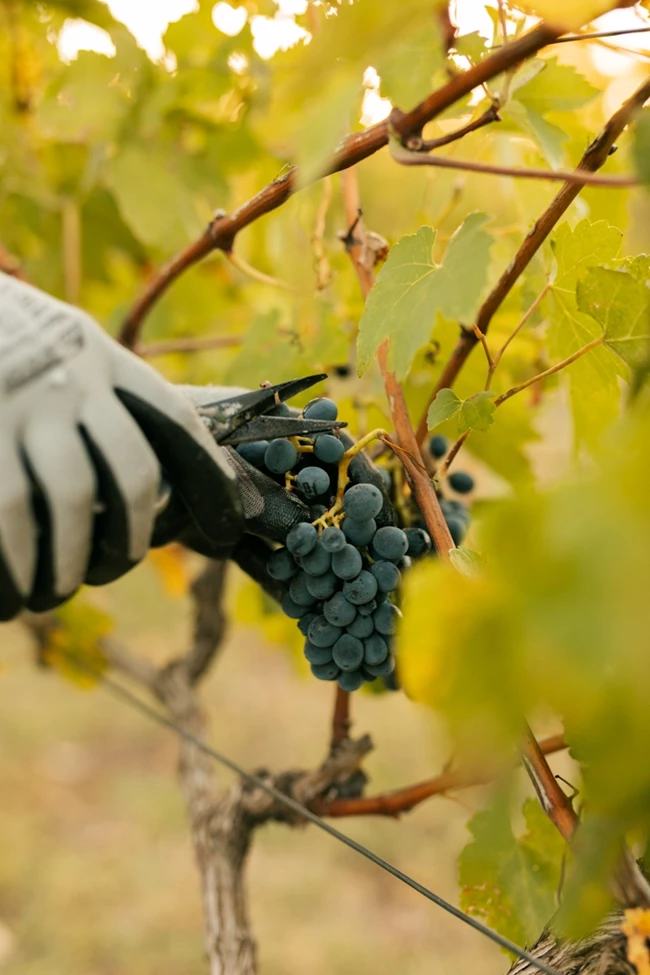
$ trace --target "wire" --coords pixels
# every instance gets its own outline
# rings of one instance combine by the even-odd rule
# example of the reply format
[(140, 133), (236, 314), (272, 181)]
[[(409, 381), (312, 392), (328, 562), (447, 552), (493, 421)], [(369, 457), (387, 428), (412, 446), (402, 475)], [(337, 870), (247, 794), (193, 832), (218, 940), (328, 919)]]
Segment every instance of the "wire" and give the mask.
[[(546, 46), (552, 46), (560, 44), (592, 39), (597, 39), (650, 32), (650, 26), (644, 27), (587, 33), (581, 34), (571, 34), (558, 38), (551, 42)], [(503, 46), (502, 43), (489, 48), (489, 50), (495, 50)]]
[(236, 762), (184, 729), (149, 705), (122, 684), (94, 671), (95, 675), (99, 677), (102, 685), (116, 697), (139, 712), (193, 745), (202, 752), (266, 793), (348, 847), (366, 858), (453, 916), (462, 921), (500, 946), (528, 962), (546, 975), (560, 975), (557, 971), (535, 957), (529, 952), (459, 909), (375, 853), (329, 824), (310, 810), (251, 772), (247, 771)]

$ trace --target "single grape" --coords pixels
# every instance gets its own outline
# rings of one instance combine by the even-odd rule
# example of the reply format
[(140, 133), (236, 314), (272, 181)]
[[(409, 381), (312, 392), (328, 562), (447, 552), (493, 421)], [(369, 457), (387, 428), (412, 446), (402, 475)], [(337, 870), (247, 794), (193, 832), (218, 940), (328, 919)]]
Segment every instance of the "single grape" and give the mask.
[(332, 557), (332, 570), (339, 579), (346, 580), (353, 579), (358, 575), (362, 568), (362, 558), (358, 550), (353, 545), (347, 544), (339, 551), (334, 553)]
[(374, 599), (368, 603), (357, 606), (357, 610), (360, 615), (366, 617), (372, 616), (378, 605), (377, 599)]
[(349, 672), (341, 672), (338, 678), (338, 682), (341, 689), (348, 692), (353, 692), (359, 689), (363, 683), (363, 677), (360, 670)]
[(392, 654), (389, 654), (385, 660), (381, 664), (373, 665), (364, 663), (363, 669), (372, 676), (379, 677), (387, 677), (395, 670), (395, 660)]
[(354, 605), (361, 605), (371, 602), (374, 598), (378, 588), (377, 581), (373, 574), (363, 569), (356, 578), (351, 580), (345, 581), (343, 587), (343, 592), (346, 598), (350, 602)]
[(368, 545), (376, 533), (377, 527), (375, 520), (371, 519), (363, 522), (354, 520), (347, 516), (343, 521), (343, 531), (349, 542), (358, 547), (363, 547)]
[(362, 666), (359, 670), (359, 672), (363, 678), (365, 682), (373, 682), (377, 680), (377, 677), (369, 672), (365, 666)]
[(406, 535), (402, 529), (392, 526), (387, 526), (378, 530), (373, 540), (373, 552), (377, 558), (396, 561), (406, 554), (408, 547), (408, 540)]
[(283, 612), (291, 619), (299, 619), (307, 613), (307, 608), (303, 605), (297, 605), (288, 592), (283, 598), (281, 604)]
[(379, 468), (379, 472), (381, 476), (387, 491), (390, 491), (392, 487), (392, 477), (389, 471), (385, 468)]
[(429, 450), (433, 458), (439, 459), (443, 457), (447, 451), (447, 445), (448, 447), (447, 439), (441, 435), (433, 435), (429, 441)]
[(374, 622), (371, 616), (367, 616), (357, 615), (356, 619), (347, 627), (347, 631), (350, 635), (362, 640), (370, 637), (374, 630)]
[(326, 471), (319, 467), (309, 466), (304, 468), (298, 473), (297, 480), (298, 488), (303, 495), (307, 499), (319, 496), (325, 494), (330, 491), (330, 478)]
[(346, 545), (346, 537), (342, 530), (334, 526), (328, 526), (322, 533), (320, 537), (320, 542), (326, 550), (332, 554), (341, 550)]
[(461, 521), (457, 516), (451, 516), (446, 518), (448, 528), (455, 545), (461, 545), (466, 534), (467, 528), (466, 524)]
[(408, 570), (412, 565), (412, 559), (408, 554), (399, 559), (396, 564), (399, 570)]
[(319, 618), (319, 614), (315, 612), (308, 612), (298, 620), (298, 628), (303, 635), (307, 638), (309, 626), (315, 619)]
[(264, 440), (240, 444), (236, 448), (237, 453), (254, 466), (259, 467), (263, 466), (265, 453), (269, 445), (269, 441)]
[(338, 413), (338, 409), (336, 405), (332, 400), (325, 397), (319, 397), (309, 402), (303, 412), (303, 416), (308, 419), (333, 421), (337, 419)]
[(449, 484), (454, 491), (461, 494), (465, 494), (471, 492), (475, 485), (474, 479), (469, 473), (459, 471), (451, 474), (448, 479)]
[(341, 460), (345, 452), (345, 448), (341, 440), (334, 436), (329, 434), (322, 434), (316, 438), (314, 445), (314, 454), (317, 459), (327, 464), (338, 464)]
[(418, 528), (406, 528), (405, 532), (408, 542), (408, 548), (407, 552), (408, 556), (416, 558), (422, 557), (430, 552), (432, 547), (431, 539), (428, 533), (422, 529)]
[(314, 576), (308, 575), (306, 584), (309, 591), (316, 599), (321, 600), (329, 599), (338, 589), (340, 585), (340, 581), (330, 569), (321, 576)]
[(290, 416), (294, 415), (290, 406), (286, 403), (280, 403), (272, 409), (268, 411), (267, 415), (276, 416)]
[(310, 521), (315, 521), (323, 516), (328, 510), (326, 506), (322, 504), (317, 504), (310, 506), (309, 512), (310, 514)]
[(307, 640), (304, 647), (304, 655), (308, 662), (315, 665), (322, 665), (331, 663), (332, 659), (332, 652), (330, 647), (320, 647)]
[(291, 441), (284, 439), (278, 439), (270, 442), (264, 456), (264, 463), (267, 469), (273, 473), (278, 474), (284, 474), (291, 470), (296, 463), (298, 457), (298, 453), (295, 446)]
[(401, 578), (401, 574), (398, 568), (391, 562), (380, 560), (373, 563), (370, 567), (370, 571), (375, 578), (380, 592), (385, 593), (391, 592), (398, 588)]
[(302, 556), (306, 555), (313, 549), (316, 544), (318, 536), (316, 528), (312, 525), (305, 522), (301, 522), (293, 527), (288, 533), (286, 541), (286, 546), (289, 552), (295, 556)]
[(301, 567), (310, 575), (315, 576), (320, 576), (327, 572), (330, 568), (332, 557), (319, 540), (309, 554), (299, 557)]
[(320, 665), (312, 663), (310, 668), (312, 673), (317, 679), (325, 681), (334, 681), (340, 676), (340, 670), (333, 660), (332, 662)]
[(309, 591), (306, 584), (308, 577), (305, 572), (301, 572), (291, 580), (289, 591), (290, 596), (294, 603), (300, 606), (308, 607), (313, 605), (316, 599)]
[(380, 634), (387, 636), (393, 635), (396, 631), (397, 619), (401, 614), (397, 607), (388, 602), (383, 602), (374, 613), (373, 617), (375, 628)]
[(370, 637), (364, 640), (364, 666), (370, 665), (375, 666), (383, 662), (388, 655), (389, 651), (388, 642), (378, 633), (373, 633)]
[(471, 520), (471, 515), (466, 505), (456, 499), (442, 499), (440, 503), (441, 509), (446, 520), (450, 517), (457, 518), (464, 523), (468, 527)]
[(345, 493), (343, 500), (343, 507), (346, 514), (351, 518), (358, 521), (365, 521), (377, 517), (383, 506), (383, 497), (380, 490), (374, 485), (365, 483), (352, 485)]
[(333, 658), (336, 664), (344, 671), (353, 671), (357, 669), (363, 661), (364, 651), (364, 645), (360, 640), (348, 634), (344, 634), (337, 640), (332, 649)]
[(335, 626), (344, 627), (352, 623), (356, 616), (356, 608), (347, 600), (342, 592), (336, 592), (324, 605), (323, 610), (323, 614), (327, 620)]
[(329, 623), (325, 617), (321, 615), (316, 618), (309, 627), (308, 635), (309, 641), (318, 647), (329, 647), (333, 646), (342, 634), (342, 629)]
[(280, 581), (285, 581), (296, 575), (299, 569), (289, 551), (285, 548), (280, 548), (271, 554), (267, 562), (267, 572), (273, 578)]

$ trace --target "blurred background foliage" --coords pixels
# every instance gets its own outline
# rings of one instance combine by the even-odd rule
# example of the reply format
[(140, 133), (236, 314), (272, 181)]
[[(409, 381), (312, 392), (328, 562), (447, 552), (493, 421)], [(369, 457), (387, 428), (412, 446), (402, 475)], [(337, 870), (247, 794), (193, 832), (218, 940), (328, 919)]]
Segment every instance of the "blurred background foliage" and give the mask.
[[(0, 3), (0, 244), (31, 282), (88, 310), (114, 335), (153, 270), (199, 236), (217, 209), (231, 211), (296, 162), (307, 184), (343, 136), (387, 115), (391, 102), (404, 110), (504, 41), (497, 6), (458, 0), (459, 35), (448, 58), (444, 22), (424, 0), (336, 4), (251, 0), (234, 6), (205, 0), (166, 27), (157, 52), (147, 54), (119, 17), (119, 5), (91, 0)], [(570, 905), (591, 885), (584, 925), (606, 906), (597, 886), (623, 833), (643, 842), (647, 820), (647, 599), (648, 557), (647, 426), (642, 395), (633, 416), (618, 420), (629, 374), (621, 358), (603, 346), (562, 374), (508, 402), (488, 431), (471, 435), (462, 462), (477, 478), (471, 546), (487, 553), (488, 570), (469, 580), (434, 562), (415, 572), (408, 588), (401, 667), (409, 694), (444, 713), (448, 728), (401, 695), (358, 695), (354, 715), (360, 729), (379, 729), (369, 768), (377, 790), (431, 775), (447, 757), (449, 728), (460, 754), (490, 744), (492, 758), (516, 738), (523, 709), (535, 715), (537, 729), (556, 728), (562, 714), (576, 758), (584, 760), (590, 873), (568, 888)], [(201, 966), (200, 909), (180, 807), (169, 773), (175, 746), (137, 720), (34, 671), (22, 634), (16, 625), (3, 629), (0, 683), (0, 768), (0, 970), (23, 975), (64, 972), (162, 974)], [(326, 387), (356, 434), (391, 423), (377, 366), (357, 377), (356, 340), (364, 303), (339, 235), (347, 231), (339, 175), (312, 184), (237, 236), (235, 262), (218, 252), (184, 274), (153, 310), (141, 334), (141, 347), (196, 338), (220, 344), (211, 350), (158, 355), (151, 360), (172, 382), (257, 384), (324, 369), (331, 375)], [(405, 971), (500, 971), (504, 963), (493, 950), (310, 831), (302, 835), (273, 826), (259, 836), (251, 868), (253, 914), (264, 971)], [(356, 167), (366, 225), (390, 243), (432, 226), (431, 265), (451, 263), (450, 240), (473, 212), (484, 213), (485, 247), (456, 251), (453, 286), (412, 340), (410, 311), (389, 334), (396, 349), (402, 328), (414, 348), (400, 348), (406, 397), (416, 422), (458, 335), (460, 314), (469, 319), (557, 190), (557, 185), (398, 165), (385, 150)], [(485, 789), (422, 806), (401, 823), (353, 821), (345, 828), (452, 899), (461, 884), (463, 903), (514, 939), (532, 941), (556, 906), (562, 849), (549, 825), (530, 801), (521, 809), (523, 782), (505, 777), (486, 805)], [(647, 74), (647, 53), (624, 40), (560, 45), (456, 104), (427, 128), (427, 137), (447, 134), (502, 96), (501, 120), (444, 149), (443, 154), (506, 166), (574, 166), (601, 125)], [(647, 248), (648, 200), (645, 190), (585, 189), (506, 300), (490, 328), (497, 348), (544, 288), (547, 296), (507, 351), (492, 388), (499, 393), (575, 351), (603, 326), (576, 293), (585, 272), (606, 265), (647, 284), (647, 263), (624, 261)], [(329, 690), (304, 679), (297, 628), (235, 574), (229, 600), (234, 618), (230, 641), (206, 692), (216, 738), (249, 766), (312, 764), (326, 743)], [(194, 563), (173, 549), (67, 611), (68, 647), (87, 655), (108, 626), (157, 661), (186, 644), (189, 613), (187, 582)], [(626, 133), (606, 167), (610, 174), (644, 171), (647, 117)], [(456, 384), (461, 398), (483, 389), (486, 363), (477, 350)], [(639, 10), (599, 18), (599, 29), (645, 23)], [(532, 22), (517, 4), (508, 5), (509, 38)], [(70, 43), (81, 25), (96, 27), (91, 51)], [(578, 784), (579, 769), (564, 755), (553, 765)], [(148, 0), (131, 0), (144, 22), (154, 15)], [(371, 358), (380, 326), (370, 320), (366, 334)]]

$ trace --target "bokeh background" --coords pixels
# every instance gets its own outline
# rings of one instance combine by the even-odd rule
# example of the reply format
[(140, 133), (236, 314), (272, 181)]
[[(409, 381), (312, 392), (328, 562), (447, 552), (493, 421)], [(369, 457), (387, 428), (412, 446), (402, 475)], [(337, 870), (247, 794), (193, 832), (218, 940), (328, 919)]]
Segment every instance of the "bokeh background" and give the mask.
[[(307, 74), (307, 4), (298, 0), (267, 0), (238, 7), (187, 0), (117, 0), (79, 3), (4, 3), (0, 12), (0, 245), (34, 283), (91, 311), (113, 335), (152, 269), (199, 234), (216, 207), (234, 208), (295, 160), (315, 167), (349, 124), (367, 125), (387, 114), (389, 89), (409, 108), (441, 78), (436, 67), (393, 79), (386, 56), (395, 28), (388, 5), (366, 5), (367, 46), (351, 55), (351, 78), (330, 78), (322, 49)], [(0, 629), (0, 971), (5, 975), (161, 975), (202, 971), (202, 917), (189, 837), (174, 774), (175, 740), (96, 689), (83, 689), (36, 665), (33, 648), (18, 623)], [(388, 422), (381, 384), (374, 372), (357, 382), (350, 352), (362, 303), (336, 234), (346, 226), (337, 178), (317, 184), (241, 235), (238, 267), (218, 254), (182, 278), (151, 316), (142, 335), (142, 345), (204, 336), (224, 339), (218, 350), (150, 356), (155, 365), (174, 381), (260, 383), (326, 367), (335, 375), (327, 389), (358, 432)], [(258, 832), (248, 870), (252, 917), (263, 972), (350, 973), (504, 971), (508, 961), (482, 939), (314, 829), (295, 830), (272, 824)], [(326, 750), (332, 691), (308, 678), (298, 656), (294, 624), (268, 614), (250, 584), (234, 569), (229, 582), (230, 633), (204, 691), (213, 742), (249, 767), (313, 766)], [(391, 241), (427, 222), (437, 227), (441, 249), (468, 211), (488, 208), (496, 227), (495, 265), (505, 262), (554, 190), (537, 182), (515, 191), (510, 181), (399, 169), (383, 153), (358, 167), (366, 223)], [(571, 44), (557, 54), (560, 64), (578, 69), (590, 88), (549, 115), (558, 130), (570, 114), (570, 134), (540, 143), (530, 139), (530, 118), (513, 111), (497, 133), (478, 133), (462, 145), (466, 156), (529, 165), (574, 163), (600, 125), (647, 71), (648, 41), (641, 36), (584, 48)], [(150, 558), (127, 578), (85, 598), (112, 619), (117, 635), (138, 652), (160, 662), (187, 648), (192, 624), (186, 583), (198, 564), (174, 552)], [(468, 840), (466, 819), (483, 801), (482, 789), (432, 800), (397, 821), (363, 820), (341, 823), (344, 829), (450, 900), (457, 900), (456, 856)], [(376, 791), (431, 777), (450, 758), (445, 734), (431, 713), (398, 695), (359, 694), (354, 705), (355, 730), (371, 732), (377, 748), (366, 765)], [(487, 466), (479, 455), (464, 463), (478, 478), (479, 499), (498, 495), (522, 478), (553, 482), (573, 464), (570, 424), (559, 394), (532, 423), (518, 415), (503, 433), (511, 445)], [(605, 217), (623, 229), (630, 249), (640, 248), (647, 204), (629, 208), (626, 194), (585, 192), (573, 216)], [(454, 15), (480, 54), (493, 41), (495, 6), (459, 0)], [(314, 227), (325, 206), (323, 287), (292, 292), (250, 275), (251, 268), (293, 287), (315, 279)], [(432, 387), (425, 355), (406, 389), (415, 413)], [(637, 26), (632, 9), (601, 19), (600, 27)], [(610, 171), (628, 169), (625, 139)], [(571, 776), (569, 761), (560, 756), (553, 767)], [(452, 112), (438, 130), (458, 123)]]

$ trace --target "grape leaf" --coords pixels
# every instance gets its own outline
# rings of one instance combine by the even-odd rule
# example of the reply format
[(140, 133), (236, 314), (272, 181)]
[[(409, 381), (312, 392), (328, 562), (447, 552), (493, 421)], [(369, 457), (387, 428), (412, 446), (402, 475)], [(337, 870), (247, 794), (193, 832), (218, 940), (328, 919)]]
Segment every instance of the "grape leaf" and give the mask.
[(536, 73), (533, 77), (516, 90), (516, 99), (538, 115), (543, 116), (549, 112), (561, 112), (572, 111), (594, 98), (599, 92), (572, 66), (560, 63), (556, 57), (540, 59), (544, 68)]
[(62, 675), (80, 687), (87, 688), (95, 685), (106, 668), (106, 661), (100, 646), (101, 639), (111, 632), (115, 625), (111, 617), (94, 607), (86, 598), (85, 594), (81, 594), (56, 611), (54, 624), (46, 633), (42, 654), (45, 663), (59, 671)]
[[(578, 307), (576, 293), (577, 282), (591, 267), (607, 263), (615, 258), (620, 248), (621, 232), (602, 221), (581, 220), (573, 231), (566, 223), (560, 226), (552, 244), (556, 262), (556, 273), (546, 305), (549, 322), (548, 340), (550, 352), (554, 359), (561, 360), (577, 351), (602, 332), (597, 322)], [(569, 386), (574, 423), (576, 444), (584, 443), (596, 449), (605, 426), (617, 415), (620, 395), (618, 378), (626, 371), (623, 362), (605, 346), (595, 349), (572, 365), (565, 375), (565, 381)]]
[(445, 59), (437, 20), (432, 18), (425, 25), (416, 22), (412, 31), (392, 45), (387, 44), (374, 61), (381, 80), (381, 94), (397, 106), (411, 107), (428, 95), (434, 85), (434, 76), (443, 66)]
[(118, 125), (129, 109), (129, 103), (125, 93), (117, 82), (118, 72), (113, 59), (93, 52), (81, 51), (76, 60), (71, 63), (63, 76), (52, 85), (38, 107), (38, 121), (46, 137), (70, 142), (93, 141), (99, 142), (110, 139), (115, 133)]
[(633, 156), (639, 177), (646, 186), (650, 185), (650, 111), (644, 109), (637, 118), (634, 130)]
[(475, 430), (485, 433), (494, 422), (495, 407), (493, 401), (495, 393), (488, 391), (481, 391), (463, 401), (460, 412), (459, 425), (459, 433), (463, 433), (469, 430)]
[(567, 30), (575, 30), (609, 11), (611, 7), (609, 0), (566, 0), (529, 0), (519, 5), (525, 10), (536, 15), (557, 27), (561, 27)]
[(647, 363), (650, 350), (650, 291), (646, 283), (641, 282), (625, 271), (597, 267), (590, 269), (586, 276), (577, 286), (577, 301), (579, 309), (594, 318), (604, 330), (605, 342), (632, 369), (638, 368)]
[(197, 215), (192, 188), (167, 165), (163, 157), (133, 143), (122, 148), (118, 155), (111, 161), (108, 176), (108, 181), (117, 201), (122, 217), (137, 238), (150, 246), (171, 249), (182, 246), (201, 232), (202, 224)]
[(451, 563), (461, 575), (468, 577), (473, 577), (480, 573), (485, 563), (485, 558), (479, 553), (464, 546), (459, 546), (450, 550), (449, 555)]
[(433, 430), (435, 427), (457, 415), (462, 405), (462, 401), (452, 389), (442, 389), (437, 394), (434, 400), (429, 407), (427, 419), (429, 431)]
[(403, 237), (393, 247), (368, 297), (359, 327), (358, 348), (358, 369), (360, 375), (366, 370), (379, 345), (387, 338), (391, 339), (389, 362), (399, 379), (405, 379), (417, 351), (429, 340), (437, 312), (458, 321), (469, 320), (473, 316), (486, 283), (492, 237), (483, 228), (488, 218), (482, 212), (469, 215), (450, 240), (441, 265), (436, 264), (432, 255), (437, 232), (431, 227), (422, 227), (417, 233)]
[(523, 808), (527, 831), (517, 838), (511, 828), (508, 795), (500, 794), (490, 809), (475, 814), (467, 825), (474, 838), (459, 855), (459, 880), (461, 887), (460, 906), (515, 942), (533, 944), (556, 909), (556, 895), (559, 885), (564, 843), (536, 800), (527, 799)]

